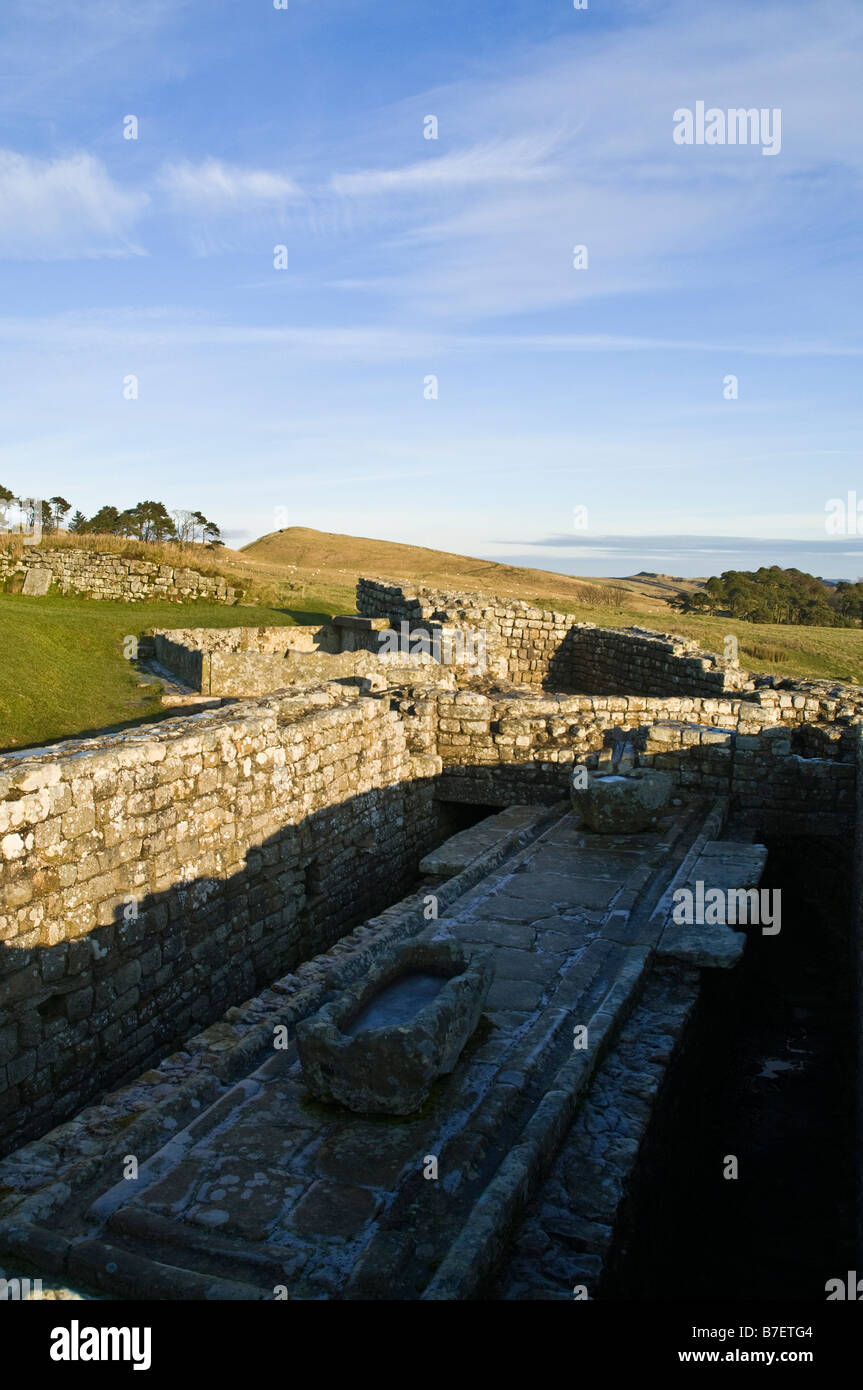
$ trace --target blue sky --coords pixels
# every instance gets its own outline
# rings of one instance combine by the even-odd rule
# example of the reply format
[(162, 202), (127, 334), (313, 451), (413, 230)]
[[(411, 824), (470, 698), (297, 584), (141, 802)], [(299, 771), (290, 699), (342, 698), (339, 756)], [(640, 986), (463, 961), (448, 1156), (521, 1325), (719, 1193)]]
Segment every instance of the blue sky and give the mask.
[[(860, 538), (825, 533), (825, 504), (863, 487), (860, 459), (860, 253), (863, 9), (856, 3), (649, 3), (594, 0), (577, 12), (567, 0), (290, 0), (286, 11), (267, 0), (72, 0), (58, 7), (5, 0), (0, 25), (0, 373), (0, 482), (30, 495), (60, 492), (85, 512), (153, 497), (212, 516), (234, 546), (286, 524), (411, 542), (588, 575), (649, 569), (696, 575), (767, 563), (793, 564), (831, 577), (863, 575)], [(781, 109), (781, 147), (675, 144), (674, 111), (706, 106)], [(573, 268), (573, 246), (588, 247), (588, 268)], [(123, 139), (126, 116), (138, 117), (138, 139)], [(288, 269), (273, 267), (278, 245), (288, 247)], [(138, 378), (138, 399), (124, 399), (126, 377)], [(738, 399), (723, 396), (728, 375), (738, 377)], [(437, 140), (423, 138), (427, 116), (437, 117)]]

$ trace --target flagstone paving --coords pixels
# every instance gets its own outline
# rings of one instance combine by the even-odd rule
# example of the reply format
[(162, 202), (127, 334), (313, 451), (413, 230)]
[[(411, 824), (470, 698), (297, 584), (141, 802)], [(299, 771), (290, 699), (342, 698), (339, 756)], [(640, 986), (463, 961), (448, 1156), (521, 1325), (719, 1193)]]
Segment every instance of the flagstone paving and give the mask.
[[(550, 1163), (597, 1068), (632, 1007), (667, 918), (663, 896), (672, 880), (720, 831), (725, 806), (693, 797), (669, 811), (651, 833), (622, 836), (593, 835), (565, 808), (536, 826), (535, 834), (445, 907), (445, 915), (422, 928), (430, 937), (453, 936), (465, 947), (492, 950), (494, 976), (483, 1019), (451, 1075), (437, 1082), (423, 1110), (409, 1117), (361, 1116), (313, 1100), (305, 1088), (291, 1033), (287, 1049), (256, 1052), (242, 1073), (179, 1109), (132, 1178), (106, 1157), (40, 1207), (20, 1206), (21, 1230), (47, 1249), (48, 1237), (31, 1234), (49, 1222), (65, 1273), (116, 1296), (241, 1298), (431, 1298), (469, 1296), (498, 1254), (507, 1215), (525, 1199), (530, 1182)], [(305, 1012), (333, 997), (332, 970), (347, 970), (364, 940), (362, 930), (322, 959), (328, 966)], [(588, 1025), (589, 1044), (583, 1053), (574, 1049), (574, 1032)], [(244, 1014), (266, 1018), (267, 1001), (251, 1001)], [(293, 976), (282, 985), (286, 998), (303, 999)], [(495, 1230), (487, 1229), (486, 1209), (502, 1213)], [(22, 1170), (21, 1156), (11, 1156), (9, 1173)]]

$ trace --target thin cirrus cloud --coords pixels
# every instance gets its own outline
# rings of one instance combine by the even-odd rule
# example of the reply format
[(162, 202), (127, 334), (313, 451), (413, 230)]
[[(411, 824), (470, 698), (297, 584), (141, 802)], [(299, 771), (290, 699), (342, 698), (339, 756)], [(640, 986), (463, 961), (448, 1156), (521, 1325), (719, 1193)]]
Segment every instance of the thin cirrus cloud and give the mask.
[(345, 174), (334, 174), (329, 181), (331, 190), (341, 196), (371, 196), (404, 192), (421, 192), (448, 188), (457, 189), (481, 184), (520, 183), (548, 179), (558, 171), (544, 160), (556, 142), (553, 136), (515, 138), (480, 144), (458, 153), (448, 154), (390, 169), (366, 170)]
[(254, 204), (277, 204), (302, 198), (302, 191), (293, 179), (281, 173), (258, 169), (243, 168), (209, 157), (198, 163), (185, 161), (165, 166), (158, 179), (159, 187), (167, 192), (175, 202), (197, 206), (205, 205), (210, 209), (214, 208), (246, 210)]
[(194, 256), (205, 257), (245, 248), (263, 216), (270, 215), (284, 217), (288, 206), (304, 204), (305, 200), (301, 189), (291, 177), (281, 172), (229, 164), (211, 156), (199, 162), (185, 161), (164, 166), (156, 179), (157, 190), (167, 198), (168, 207), (174, 214), (176, 232), (189, 243)]
[(150, 200), (145, 192), (125, 189), (112, 180), (101, 161), (85, 152), (53, 159), (42, 159), (0, 149), (0, 256), (9, 259), (47, 260), (142, 254), (141, 248), (131, 240), (133, 227)]
[[(844, 537), (840, 540), (828, 537), (770, 537), (699, 534), (700, 535), (670, 534), (649, 534), (578, 536), (557, 535), (521, 542), (525, 545), (559, 551), (576, 550), (605, 555), (661, 555), (674, 553), (683, 556), (730, 555), (736, 557), (748, 555), (765, 557), (780, 550), (787, 560), (794, 556), (815, 556), (835, 559), (838, 554), (863, 555), (863, 542)], [(778, 563), (774, 558), (768, 558), (761, 563)]]

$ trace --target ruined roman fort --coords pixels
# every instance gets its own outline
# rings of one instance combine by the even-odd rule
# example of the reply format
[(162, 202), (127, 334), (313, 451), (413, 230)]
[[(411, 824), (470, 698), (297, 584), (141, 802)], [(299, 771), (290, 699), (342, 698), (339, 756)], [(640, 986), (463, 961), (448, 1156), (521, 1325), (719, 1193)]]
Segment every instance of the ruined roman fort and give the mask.
[[(598, 1298), (622, 1255), (628, 1212), (667, 1076), (710, 980), (733, 975), (763, 923), (679, 919), (680, 890), (734, 892), (757, 909), (768, 843), (779, 836), (848, 847), (840, 871), (850, 877), (861, 830), (861, 688), (753, 674), (680, 638), (637, 629), (606, 629), (511, 599), (429, 591), (366, 577), (357, 584), (356, 611), (318, 627), (155, 630), (143, 641), (138, 660), (161, 675), (177, 708), (151, 725), (0, 755), (0, 1265), (94, 1297), (251, 1300)], [(34, 550), (15, 562), (35, 594), (49, 585), (95, 597), (238, 598), (223, 582), (123, 557)]]

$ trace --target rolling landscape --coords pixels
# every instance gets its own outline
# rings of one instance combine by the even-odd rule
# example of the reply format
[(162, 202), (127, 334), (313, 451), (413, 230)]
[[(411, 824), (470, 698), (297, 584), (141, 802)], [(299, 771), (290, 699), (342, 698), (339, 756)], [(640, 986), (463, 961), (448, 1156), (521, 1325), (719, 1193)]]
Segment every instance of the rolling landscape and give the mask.
[(702, 587), (698, 580), (643, 574), (621, 579), (579, 578), (391, 542), (292, 527), (266, 535), (239, 550), (138, 543), (112, 537), (53, 536), (50, 543), (185, 563), (205, 574), (222, 575), (245, 591), (238, 608), (202, 603), (91, 603), (84, 598), (54, 594), (38, 599), (0, 590), (0, 644), (19, 659), (0, 664), (0, 747), (13, 749), (151, 719), (162, 713), (161, 684), (123, 658), (124, 638), (140, 637), (153, 627), (313, 624), (331, 615), (354, 612), (356, 580), (362, 575), (457, 592), (479, 592), (524, 600), (603, 627), (644, 627), (694, 638), (708, 651), (720, 651), (728, 633), (738, 638), (741, 665), (766, 673), (863, 684), (863, 634), (860, 630), (758, 623), (678, 611), (679, 598)]

